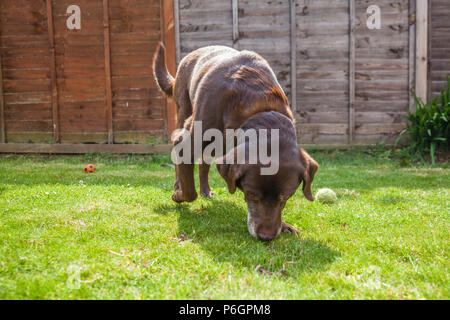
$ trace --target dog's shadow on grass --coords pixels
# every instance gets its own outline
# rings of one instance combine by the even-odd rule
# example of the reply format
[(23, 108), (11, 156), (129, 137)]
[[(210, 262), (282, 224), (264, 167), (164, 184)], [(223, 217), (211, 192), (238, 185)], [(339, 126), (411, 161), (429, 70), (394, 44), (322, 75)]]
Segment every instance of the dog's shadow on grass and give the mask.
[(165, 215), (169, 211), (174, 211), (178, 213), (178, 232), (176, 241), (191, 241), (200, 246), (216, 261), (230, 263), (239, 268), (245, 268), (264, 275), (277, 276), (282, 278), (297, 277), (305, 272), (324, 268), (335, 260), (339, 253), (323, 243), (310, 239), (303, 238), (300, 233), (299, 238), (292, 234), (282, 234), (270, 242), (263, 242), (251, 237), (247, 230), (247, 218), (245, 208), (230, 201), (222, 200), (208, 200), (197, 209), (193, 209), (191, 204), (174, 204), (158, 206), (155, 211)]

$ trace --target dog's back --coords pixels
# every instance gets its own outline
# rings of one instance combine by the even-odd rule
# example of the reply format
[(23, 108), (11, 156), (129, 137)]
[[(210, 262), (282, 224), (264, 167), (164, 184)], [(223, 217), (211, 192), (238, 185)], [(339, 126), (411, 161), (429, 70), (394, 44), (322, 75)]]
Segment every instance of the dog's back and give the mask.
[[(216, 112), (221, 99), (228, 104), (225, 108), (234, 114), (233, 118), (246, 119), (256, 113), (266, 111), (276, 111), (282, 113), (294, 121), (287, 98), (276, 78), (274, 73), (265, 59), (257, 53), (245, 50), (240, 51), (224, 46), (209, 46), (195, 50), (182, 59), (178, 68), (176, 79), (172, 83), (168, 91), (168, 84), (164, 83), (164, 79), (170, 79), (170, 75), (159, 75), (155, 72), (159, 85), (163, 91), (173, 93), (176, 102), (179, 107), (185, 105), (188, 113), (195, 113), (195, 108), (207, 108), (208, 110), (197, 110), (201, 112)], [(215, 99), (215, 103), (205, 103), (201, 107), (199, 102), (211, 99)], [(156, 65), (154, 70), (164, 70), (161, 66)], [(228, 113), (227, 110), (219, 110), (219, 114)], [(236, 120), (236, 126), (242, 121)], [(155, 57), (156, 63), (159, 58)]]
[(226, 91), (236, 103), (233, 108), (239, 108), (242, 112), (246, 113), (252, 109), (251, 113), (263, 111), (268, 111), (288, 106), (288, 100), (286, 96), (278, 82), (274, 73), (265, 59), (257, 53), (245, 50), (240, 51), (224, 46), (209, 46), (197, 50), (186, 56), (180, 64), (179, 73), (187, 75), (187, 79), (181, 78), (177, 78), (175, 87), (180, 87), (181, 90), (188, 90), (191, 101), (195, 101), (198, 96), (202, 94), (199, 89), (204, 89), (204, 87), (216, 83), (222, 85), (227, 84)]

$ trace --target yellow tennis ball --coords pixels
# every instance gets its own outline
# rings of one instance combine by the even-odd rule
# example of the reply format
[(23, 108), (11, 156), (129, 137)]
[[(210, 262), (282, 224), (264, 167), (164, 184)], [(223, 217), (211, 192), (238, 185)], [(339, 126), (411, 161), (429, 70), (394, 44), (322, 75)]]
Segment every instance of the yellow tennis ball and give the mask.
[(319, 189), (316, 194), (316, 199), (320, 202), (326, 204), (332, 204), (338, 201), (336, 194), (333, 190), (326, 188), (321, 188), (323, 189)]

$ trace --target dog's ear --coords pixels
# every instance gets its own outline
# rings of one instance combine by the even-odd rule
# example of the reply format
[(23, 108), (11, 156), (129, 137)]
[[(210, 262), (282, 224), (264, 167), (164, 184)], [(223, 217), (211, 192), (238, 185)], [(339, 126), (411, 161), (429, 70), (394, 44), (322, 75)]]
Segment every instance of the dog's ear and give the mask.
[[(227, 154), (226, 156), (221, 157), (216, 160), (216, 166), (218, 171), (227, 184), (229, 192), (232, 194), (234, 194), (236, 190), (236, 181), (242, 177), (244, 172), (243, 167), (246, 165), (236, 164), (235, 165), (235, 161), (231, 161), (234, 163), (227, 163)], [(236, 157), (236, 150), (232, 150), (229, 152), (234, 152)]]
[(216, 163), (216, 165), (217, 169), (222, 177), (226, 182), (228, 187), (229, 193), (234, 194), (236, 190), (236, 175), (233, 168), (236, 165), (232, 164), (220, 164)]
[(307, 152), (300, 148), (300, 160), (303, 166), (301, 174), (301, 178), (303, 181), (303, 192), (305, 197), (310, 201), (315, 201), (311, 190), (311, 185), (313, 181), (315, 174), (319, 167), (317, 163)]

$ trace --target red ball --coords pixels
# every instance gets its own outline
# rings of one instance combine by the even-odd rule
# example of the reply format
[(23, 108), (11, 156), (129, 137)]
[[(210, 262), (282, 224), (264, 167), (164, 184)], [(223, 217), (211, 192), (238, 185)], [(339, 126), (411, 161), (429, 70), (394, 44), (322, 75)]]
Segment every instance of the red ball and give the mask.
[(89, 164), (85, 166), (83, 170), (84, 170), (85, 173), (90, 173), (95, 171), (95, 166), (93, 164)]

